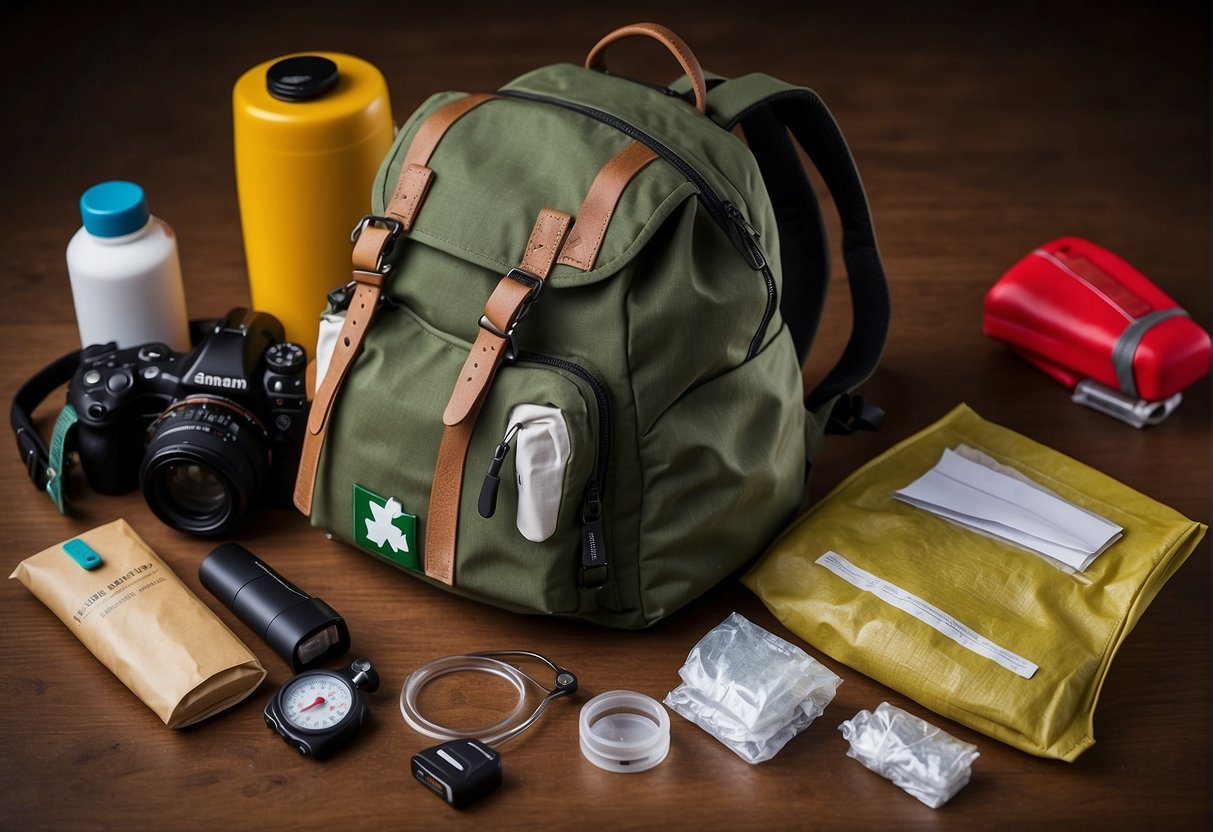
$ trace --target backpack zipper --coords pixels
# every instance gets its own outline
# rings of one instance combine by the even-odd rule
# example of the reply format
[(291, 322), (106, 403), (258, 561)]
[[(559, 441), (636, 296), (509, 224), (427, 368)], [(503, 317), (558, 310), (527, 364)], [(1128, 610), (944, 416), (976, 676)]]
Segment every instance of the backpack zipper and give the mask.
[(609, 569), (604, 535), (602, 525), (603, 505), (612, 434), (610, 405), (606, 388), (599, 379), (583, 367), (570, 361), (532, 352), (520, 352), (515, 360), (543, 365), (565, 371), (581, 379), (594, 395), (599, 418), (598, 441), (595, 469), (586, 486), (582, 501), (580, 521), (581, 529), (581, 546), (578, 585), (588, 589), (600, 587), (606, 583)]
[(511, 449), (511, 442), (524, 424), (520, 422), (509, 427), (505, 435), (495, 450), (483, 483), (478, 501), (478, 512), (485, 519), (491, 518), (495, 513), (500, 483), (499, 473), (506, 457)]
[(701, 200), (714, 220), (726, 233), (751, 267), (762, 274), (767, 290), (767, 303), (760, 323), (748, 347), (747, 360), (754, 357), (760, 349), (767, 329), (776, 309), (778, 299), (774, 278), (759, 241), (760, 236), (735, 205), (722, 199), (698, 170), (669, 147), (634, 125), (613, 115), (589, 106), (553, 97), (514, 90), (497, 90), (497, 95), (553, 105), (579, 113), (612, 127), (640, 142), (672, 165), (697, 187)]

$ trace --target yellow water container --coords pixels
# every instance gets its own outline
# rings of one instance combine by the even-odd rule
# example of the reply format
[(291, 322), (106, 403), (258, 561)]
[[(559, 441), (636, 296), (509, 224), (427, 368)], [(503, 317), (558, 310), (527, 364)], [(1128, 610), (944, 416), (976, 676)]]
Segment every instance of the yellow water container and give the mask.
[(340, 53), (316, 52), (285, 56), (255, 66), (240, 77), (233, 90), (234, 138), (237, 186), (252, 305), (256, 310), (271, 313), (283, 323), (288, 339), (299, 343), (314, 355), (320, 315), (326, 304), (326, 292), (350, 279), (350, 232), (360, 217), (369, 212), (371, 187), (378, 167), (391, 146), (394, 130), (386, 81), (377, 68), (362, 59)]

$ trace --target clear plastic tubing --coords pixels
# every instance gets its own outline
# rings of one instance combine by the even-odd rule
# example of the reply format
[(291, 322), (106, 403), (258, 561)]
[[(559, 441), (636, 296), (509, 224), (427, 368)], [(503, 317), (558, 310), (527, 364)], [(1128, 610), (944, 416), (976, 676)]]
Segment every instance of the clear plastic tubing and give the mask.
[(653, 768), (664, 760), (668, 753), (670, 741), (670, 722), (668, 714), (661, 704), (649, 697), (632, 691), (617, 690), (599, 694), (582, 707), (579, 719), (580, 748), (583, 754), (590, 762), (604, 770), (625, 773), (638, 773)]
[[(419, 733), (442, 740), (465, 739), (477, 739), (489, 746), (497, 745), (515, 736), (535, 721), (546, 705), (546, 698), (537, 710), (529, 714), (524, 714), (527, 684), (535, 685), (542, 693), (548, 691), (516, 667), (491, 657), (472, 655), (455, 655), (436, 659), (419, 668), (408, 677), (401, 691), (400, 707), (406, 723)], [(454, 673), (471, 671), (488, 673), (509, 682), (517, 690), (518, 698), (513, 710), (504, 718), (495, 724), (463, 730), (437, 724), (423, 716), (418, 709), (417, 702), (422, 690), (435, 679)]]

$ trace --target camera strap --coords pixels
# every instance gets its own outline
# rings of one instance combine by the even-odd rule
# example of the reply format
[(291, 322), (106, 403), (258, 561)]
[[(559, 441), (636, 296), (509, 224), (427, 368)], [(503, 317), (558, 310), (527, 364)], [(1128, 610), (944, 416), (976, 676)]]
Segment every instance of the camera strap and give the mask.
[(71, 380), (80, 364), (82, 350), (75, 350), (61, 357), (45, 367), (22, 385), (13, 398), (10, 416), (18, 447), (30, 479), (38, 490), (46, 490), (62, 513), (66, 509), (62, 490), (68, 434), (76, 421), (75, 411), (68, 403), (63, 411), (71, 410), (70, 414), (61, 413), (56, 422), (50, 450), (39, 436), (33, 422), (32, 413), (53, 391)]
[(48, 479), (45, 488), (61, 514), (66, 514), (68, 508), (65, 487), (66, 479), (65, 475), (71, 459), (69, 446), (70, 438), (74, 438), (74, 428), (78, 421), (77, 411), (71, 403), (67, 401), (56, 419), (49, 448), (49, 456), (47, 468)]
[[(56, 420), (49, 449), (33, 424), (33, 412), (55, 390), (72, 380), (80, 365), (84, 350), (77, 349), (62, 356), (39, 371), (19, 388), (12, 400), (10, 418), (20, 454), (32, 483), (39, 491), (46, 491), (61, 513), (66, 513), (67, 503), (65, 490), (66, 474), (70, 461), (72, 437), (79, 416), (70, 402), (65, 403)], [(189, 329), (191, 345), (196, 346), (214, 324), (214, 319), (191, 320)]]

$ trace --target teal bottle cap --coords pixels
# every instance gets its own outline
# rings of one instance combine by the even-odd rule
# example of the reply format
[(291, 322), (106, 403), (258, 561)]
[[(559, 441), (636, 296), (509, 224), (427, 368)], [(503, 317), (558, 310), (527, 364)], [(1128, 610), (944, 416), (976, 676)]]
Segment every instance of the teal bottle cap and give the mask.
[(94, 236), (107, 238), (123, 236), (139, 230), (148, 222), (149, 214), (143, 189), (133, 182), (116, 180), (98, 184), (85, 191), (80, 200), (81, 215), (85, 229)]

